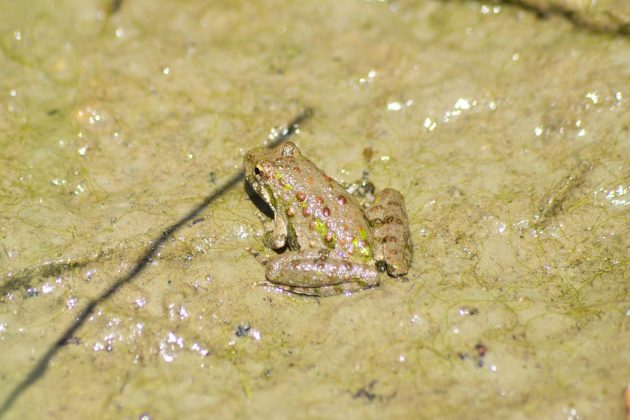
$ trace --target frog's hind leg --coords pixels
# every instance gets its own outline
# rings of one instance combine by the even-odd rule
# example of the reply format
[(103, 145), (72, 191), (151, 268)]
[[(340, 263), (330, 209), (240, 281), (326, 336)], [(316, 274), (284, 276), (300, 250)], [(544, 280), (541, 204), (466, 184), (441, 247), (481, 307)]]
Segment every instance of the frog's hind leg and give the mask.
[(269, 282), (282, 289), (296, 293), (319, 296), (325, 296), (350, 292), (372, 287), (379, 285), (378, 271), (374, 265), (348, 261), (333, 251), (325, 249), (309, 249), (297, 251), (288, 251), (270, 260), (266, 267), (266, 277)]
[(374, 202), (365, 212), (373, 232), (375, 245), (374, 254), (378, 265), (386, 269), (391, 276), (401, 276), (407, 274), (412, 258), (412, 248), (407, 216), (402, 195), (396, 190), (387, 188), (376, 194)]

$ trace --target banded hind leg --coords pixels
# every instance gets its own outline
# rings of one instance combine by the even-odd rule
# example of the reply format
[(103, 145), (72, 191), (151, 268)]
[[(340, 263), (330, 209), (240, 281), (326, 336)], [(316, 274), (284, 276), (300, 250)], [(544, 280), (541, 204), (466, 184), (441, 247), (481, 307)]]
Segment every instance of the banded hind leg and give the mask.
[(374, 203), (364, 212), (370, 224), (374, 238), (374, 257), (378, 266), (385, 270), (392, 276), (402, 276), (408, 272), (412, 258), (412, 247), (407, 216), (402, 195), (394, 189), (388, 188), (376, 193)]

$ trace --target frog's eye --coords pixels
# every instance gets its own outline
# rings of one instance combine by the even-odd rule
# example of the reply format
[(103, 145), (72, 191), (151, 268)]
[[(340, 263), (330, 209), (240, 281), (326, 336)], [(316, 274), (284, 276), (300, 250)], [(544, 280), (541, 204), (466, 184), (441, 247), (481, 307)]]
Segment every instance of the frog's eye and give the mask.
[(260, 180), (263, 179), (267, 179), (270, 177), (270, 173), (272, 173), (273, 169), (269, 162), (265, 161), (264, 161), (255, 165), (253, 171), (255, 177)]
[(271, 170), (268, 163), (266, 162), (262, 162), (264, 163), (257, 164), (254, 168), (254, 174), (257, 179), (265, 179), (269, 177), (269, 174)]

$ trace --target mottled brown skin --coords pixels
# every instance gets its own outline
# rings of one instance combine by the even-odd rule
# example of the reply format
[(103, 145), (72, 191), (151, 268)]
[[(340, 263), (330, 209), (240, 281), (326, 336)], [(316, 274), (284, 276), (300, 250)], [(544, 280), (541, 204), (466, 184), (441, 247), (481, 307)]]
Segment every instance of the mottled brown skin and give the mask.
[[(285, 252), (270, 259), (266, 269), (266, 277), (269, 282), (283, 289), (297, 293), (321, 296), (352, 292), (362, 289), (377, 286), (380, 282), (378, 275), (377, 263), (394, 276), (406, 274), (411, 259), (408, 226), (401, 195), (393, 189), (383, 190), (384, 196), (376, 195), (376, 202), (383, 206), (383, 210), (375, 211), (372, 223), (366, 216), (361, 206), (340, 184), (324, 173), (302, 154), (293, 143), (288, 142), (273, 149), (261, 148), (254, 149), (247, 153), (244, 160), (245, 175), (254, 190), (274, 210), (274, 221), (266, 226), (264, 245), (272, 249), (288, 248)], [(392, 235), (398, 235), (396, 240), (392, 239)], [(373, 229), (378, 234), (375, 239)]]
[(374, 202), (366, 211), (366, 216), (370, 222), (376, 245), (374, 257), (377, 263), (384, 264), (388, 273), (393, 276), (401, 276), (407, 274), (412, 258), (412, 247), (406, 212), (402, 195), (396, 190), (388, 188), (376, 194)]

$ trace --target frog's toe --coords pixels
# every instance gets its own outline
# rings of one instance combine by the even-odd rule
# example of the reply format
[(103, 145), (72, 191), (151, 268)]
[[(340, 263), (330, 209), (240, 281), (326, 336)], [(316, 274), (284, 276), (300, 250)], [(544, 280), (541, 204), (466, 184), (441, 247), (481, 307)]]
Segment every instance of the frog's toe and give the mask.
[(251, 287), (277, 287), (277, 286), (265, 279), (266, 280), (260, 281), (256, 281), (251, 284)]
[(286, 292), (302, 295), (318, 297), (323, 297), (339, 295), (343, 294), (348, 295), (371, 288), (376, 287), (381, 283), (378, 279), (372, 282), (361, 281), (344, 283), (334, 285), (314, 287), (306, 287), (271, 284), (272, 287), (278, 288)]
[(269, 259), (267, 256), (260, 252), (250, 247), (245, 248), (261, 265), (265, 266), (269, 263)]

